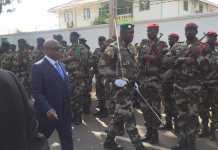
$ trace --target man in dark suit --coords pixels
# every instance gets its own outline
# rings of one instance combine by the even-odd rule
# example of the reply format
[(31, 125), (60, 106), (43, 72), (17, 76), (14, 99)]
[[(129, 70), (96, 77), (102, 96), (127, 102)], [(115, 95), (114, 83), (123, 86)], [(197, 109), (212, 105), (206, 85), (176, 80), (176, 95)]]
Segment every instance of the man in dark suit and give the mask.
[(73, 150), (72, 128), (71, 125), (71, 111), (69, 98), (70, 96), (69, 81), (67, 76), (63, 65), (59, 61), (62, 57), (61, 47), (56, 40), (49, 40), (44, 43), (43, 50), (44, 48), (45, 57), (41, 60), (34, 64), (32, 68), (32, 92), (35, 102), (34, 106), (36, 110), (38, 121), (39, 119), (39, 129), (45, 136), (49, 138), (55, 129), (57, 130), (61, 143), (62, 150)]

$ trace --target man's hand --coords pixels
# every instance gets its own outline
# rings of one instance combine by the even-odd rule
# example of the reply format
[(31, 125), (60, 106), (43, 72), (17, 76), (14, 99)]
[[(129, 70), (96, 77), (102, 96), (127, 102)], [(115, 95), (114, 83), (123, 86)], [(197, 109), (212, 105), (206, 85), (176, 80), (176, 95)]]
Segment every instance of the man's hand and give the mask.
[(58, 120), (59, 119), (57, 114), (55, 110), (54, 109), (50, 109), (47, 113), (47, 116), (49, 120)]

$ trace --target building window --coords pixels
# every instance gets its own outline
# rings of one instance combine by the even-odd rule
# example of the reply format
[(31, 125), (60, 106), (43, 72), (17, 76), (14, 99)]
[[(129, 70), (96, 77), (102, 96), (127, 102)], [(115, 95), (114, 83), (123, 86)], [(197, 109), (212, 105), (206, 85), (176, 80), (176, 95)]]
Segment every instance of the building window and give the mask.
[(183, 9), (186, 11), (188, 11), (188, 0), (184, 0), (183, 3)]
[(140, 11), (149, 10), (150, 8), (150, 0), (139, 0), (139, 9)]
[(133, 13), (133, 1), (127, 0), (117, 0), (117, 15), (128, 15)]
[(202, 13), (203, 13), (203, 4), (201, 2), (199, 5), (199, 12)]
[(84, 8), (84, 13), (83, 11), (84, 15), (84, 20), (87, 20), (91, 18), (91, 13), (90, 8)]
[(64, 12), (64, 20), (65, 22), (69, 22), (73, 21), (73, 12), (71, 11), (68, 11)]

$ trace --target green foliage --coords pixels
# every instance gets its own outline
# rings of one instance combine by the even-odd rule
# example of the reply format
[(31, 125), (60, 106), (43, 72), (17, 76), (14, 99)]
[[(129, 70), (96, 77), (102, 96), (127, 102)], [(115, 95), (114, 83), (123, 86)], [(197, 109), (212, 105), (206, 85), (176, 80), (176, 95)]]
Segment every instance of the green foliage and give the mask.
[(108, 4), (106, 4), (102, 6), (99, 10), (99, 15), (95, 20), (93, 23), (93, 25), (106, 24), (108, 23), (109, 17), (109, 8)]

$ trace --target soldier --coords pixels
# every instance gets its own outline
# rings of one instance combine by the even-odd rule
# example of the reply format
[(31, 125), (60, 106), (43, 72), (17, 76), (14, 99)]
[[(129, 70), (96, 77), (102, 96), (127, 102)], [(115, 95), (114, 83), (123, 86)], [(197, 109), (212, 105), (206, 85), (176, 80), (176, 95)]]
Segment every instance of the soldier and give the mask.
[(63, 36), (60, 34), (55, 35), (54, 33), (53, 38), (59, 42), (63, 41)]
[[(92, 81), (94, 74), (93, 76), (93, 71), (91, 68), (89, 76), (86, 77), (89, 77), (85, 80), (89, 81), (87, 83), (89, 84), (87, 85), (89, 88), (90, 89), (85, 91), (87, 92), (85, 98), (86, 99), (84, 105), (83, 103), (83, 107), (84, 113), (88, 114), (90, 113), (91, 99), (92, 82)], [(88, 44), (86, 42), (88, 41), (84, 38), (80, 38), (79, 41), (80, 44), (84, 46), (84, 47), (90, 51), (90, 48)], [(92, 63), (91, 60), (90, 63)]]
[[(143, 39), (140, 45), (139, 52), (138, 62), (139, 62), (140, 71), (138, 80), (141, 86), (141, 88), (143, 95), (154, 109), (159, 116), (160, 114), (160, 104), (161, 100), (160, 96), (161, 88), (160, 78), (161, 68), (162, 55), (164, 54), (167, 49), (167, 44), (163, 41), (160, 40), (160, 37), (158, 37), (159, 30), (159, 26), (156, 24), (149, 24), (147, 27), (147, 33), (148, 39)], [(146, 105), (142, 103), (141, 105), (141, 109), (143, 113), (146, 129), (147, 127), (147, 132), (144, 139), (141, 140), (148, 142), (149, 142), (153, 144), (157, 144), (159, 141), (159, 137), (158, 130), (160, 123), (160, 122), (152, 111)]]
[[(135, 57), (136, 55), (136, 49), (131, 45), (134, 35), (134, 25), (130, 24), (125, 24), (120, 26), (120, 34), (119, 43), (115, 42), (108, 46), (99, 61), (99, 71), (102, 75), (106, 76), (110, 76), (115, 79), (123, 78), (121, 80), (124, 84), (117, 87), (114, 97), (116, 101), (116, 105), (114, 114), (110, 128), (108, 130), (106, 139), (104, 143), (104, 149), (119, 150), (123, 148), (115, 142), (115, 138), (117, 135), (124, 134), (123, 128), (125, 128), (133, 144), (137, 150), (143, 150), (147, 149), (142, 145), (141, 139), (140, 141), (140, 136), (136, 127), (136, 122), (134, 114), (133, 103), (133, 96), (132, 98), (134, 92), (133, 87), (136, 79), (137, 73), (137, 66)], [(118, 43), (120, 48), (118, 50)], [(128, 80), (128, 84), (127, 81), (125, 81)]]
[(16, 45), (14, 44), (10, 44), (10, 49), (13, 53), (14, 52), (16, 51)]
[(53, 37), (53, 38), (59, 42), (63, 49), (63, 52), (66, 52), (67, 46), (67, 42), (64, 40), (62, 35), (60, 34), (56, 34), (58, 35), (54, 34)]
[(177, 46), (174, 47), (180, 50), (175, 50), (180, 52), (178, 59), (175, 61), (175, 65), (173, 69), (172, 75), (173, 83), (173, 97), (175, 100), (177, 113), (176, 124), (176, 131), (178, 142), (172, 149), (175, 150), (196, 150), (196, 134), (198, 130), (198, 108), (200, 97), (201, 88), (200, 79), (201, 72), (200, 68), (202, 51), (203, 53), (205, 50), (205, 45), (200, 42), (196, 36), (198, 32), (198, 26), (194, 23), (188, 23), (185, 27), (186, 42), (181, 43)]
[(21, 83), (25, 88), (29, 97), (30, 97), (31, 93), (30, 77), (31, 67), (33, 63), (33, 60), (31, 46), (27, 44), (26, 40), (22, 39), (19, 39), (18, 42), (18, 47), (19, 49), (17, 57), (18, 63), (18, 70), (17, 74), (16, 74)]
[(1, 68), (7, 70), (11, 71), (16, 74), (17, 74), (18, 69), (17, 64), (18, 66), (17, 59), (17, 53), (15, 52), (10, 51), (10, 43), (6, 42), (3, 42), (2, 45), (1, 50), (2, 48), (1, 61)]
[(43, 45), (45, 41), (45, 39), (41, 37), (40, 37), (38, 38), (37, 39), (37, 45), (35, 51), (34, 49), (32, 53), (33, 59), (33, 63), (37, 62), (38, 61), (43, 58), (44, 54), (43, 53)]
[[(175, 104), (174, 103), (174, 99), (172, 98), (173, 88), (173, 83), (169, 81), (170, 82), (163, 82), (162, 85), (162, 92), (164, 100), (164, 108), (166, 116), (165, 119), (166, 119), (166, 123), (165, 126), (164, 126), (159, 129), (164, 130), (169, 130), (173, 129), (172, 120), (173, 117), (176, 117), (172, 115), (175, 113), (173, 112)], [(164, 57), (172, 57), (174, 55), (171, 50), (173, 46), (177, 43), (179, 39), (179, 35), (175, 33), (171, 33), (168, 37), (169, 51), (166, 55), (168, 55)], [(172, 67), (172, 64), (167, 63), (163, 62), (162, 61), (162, 65), (163, 73), (164, 73)]]
[(88, 41), (84, 38), (80, 38), (79, 41), (79, 43), (83, 45), (88, 49), (90, 50), (90, 48), (88, 44), (86, 42)]
[(91, 64), (90, 59), (91, 61), (91, 55), (90, 51), (83, 46), (84, 45), (79, 44), (79, 34), (76, 32), (71, 32), (70, 36), (70, 40), (72, 44), (69, 48), (63, 61), (66, 65), (66, 68), (69, 73), (70, 81), (73, 89), (72, 106), (72, 110), (74, 115), (73, 118), (73, 123), (79, 126), (82, 122), (82, 117), (83, 107), (86, 102), (86, 95), (90, 89), (89, 85), (90, 79), (90, 70)]
[(179, 35), (176, 33), (171, 33), (168, 37), (168, 42), (171, 49), (174, 45), (176, 43), (179, 41)]
[(100, 74), (98, 70), (98, 65), (99, 59), (104, 52), (106, 47), (106, 42), (105, 44), (106, 38), (104, 36), (100, 36), (98, 39), (99, 48), (96, 48), (92, 56), (93, 62), (93, 69), (96, 81), (96, 95), (98, 103), (96, 107), (97, 112), (94, 114), (101, 117), (106, 117), (108, 114), (106, 106), (105, 97), (105, 90), (104, 79)]
[[(216, 100), (217, 96), (217, 87), (213, 85), (217, 85), (218, 77), (217, 71), (218, 63), (218, 50), (217, 37), (217, 33), (212, 31), (211, 31), (207, 33), (207, 43), (206, 41), (207, 50), (205, 54), (204, 54), (206, 59), (209, 64), (209, 69), (206, 69), (204, 75), (204, 81), (207, 82), (204, 87), (204, 96), (199, 106), (199, 114), (202, 120), (202, 130), (200, 134), (199, 133), (199, 137), (206, 137), (210, 136), (210, 140), (215, 140), (216, 138), (215, 133), (216, 125), (218, 121), (217, 116), (217, 104)], [(211, 114), (212, 114), (211, 118), (210, 131), (208, 126), (210, 114), (209, 112), (211, 107)], [(204, 68), (206, 67), (201, 67)]]

